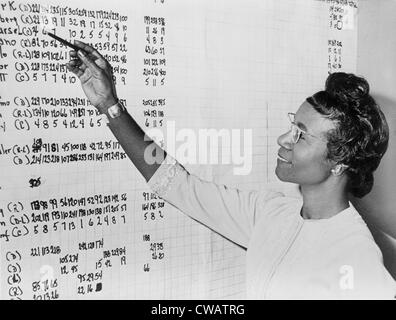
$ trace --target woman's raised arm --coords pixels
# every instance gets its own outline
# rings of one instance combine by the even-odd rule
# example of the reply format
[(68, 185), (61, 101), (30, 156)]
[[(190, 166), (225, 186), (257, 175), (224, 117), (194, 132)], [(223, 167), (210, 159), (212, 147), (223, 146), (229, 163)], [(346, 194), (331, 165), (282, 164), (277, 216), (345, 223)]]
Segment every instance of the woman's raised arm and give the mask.
[(110, 64), (92, 47), (80, 41), (75, 41), (75, 45), (82, 49), (77, 52), (71, 50), (70, 55), (75, 58), (77, 54), (79, 59), (72, 59), (67, 65), (68, 69), (80, 79), (83, 89), (87, 97), (90, 101), (101, 113), (106, 114), (109, 120), (109, 127), (130, 159), (148, 182), (165, 158), (166, 152), (159, 146), (146, 136), (144, 132), (135, 121), (118, 101), (116, 91), (112, 77), (112, 70)]

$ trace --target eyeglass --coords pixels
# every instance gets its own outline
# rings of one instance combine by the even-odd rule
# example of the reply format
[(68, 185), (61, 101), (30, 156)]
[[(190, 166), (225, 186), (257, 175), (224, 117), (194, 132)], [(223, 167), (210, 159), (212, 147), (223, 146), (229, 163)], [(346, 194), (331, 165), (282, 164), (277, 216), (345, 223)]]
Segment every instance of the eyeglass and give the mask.
[(291, 123), (291, 128), (292, 140), (293, 144), (297, 144), (302, 135), (302, 134), (311, 136), (322, 141), (326, 142), (326, 141), (301, 129), (295, 122), (295, 113), (288, 113), (288, 116)]

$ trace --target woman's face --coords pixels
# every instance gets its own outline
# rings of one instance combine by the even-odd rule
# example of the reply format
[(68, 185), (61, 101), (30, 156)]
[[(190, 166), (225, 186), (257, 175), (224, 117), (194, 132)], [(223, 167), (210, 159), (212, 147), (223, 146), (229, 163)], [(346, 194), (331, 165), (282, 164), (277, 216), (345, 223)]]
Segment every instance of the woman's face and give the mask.
[(297, 126), (308, 134), (302, 133), (300, 138), (297, 143), (293, 143), (292, 134), (290, 130), (278, 138), (278, 143), (280, 147), (278, 154), (277, 164), (275, 172), (278, 178), (283, 181), (295, 183), (302, 186), (307, 185), (316, 185), (322, 183), (330, 176), (332, 165), (327, 158), (327, 146), (326, 133), (330, 130), (335, 128), (333, 121), (325, 118), (312, 107), (306, 100), (300, 107), (296, 113), (294, 122)]

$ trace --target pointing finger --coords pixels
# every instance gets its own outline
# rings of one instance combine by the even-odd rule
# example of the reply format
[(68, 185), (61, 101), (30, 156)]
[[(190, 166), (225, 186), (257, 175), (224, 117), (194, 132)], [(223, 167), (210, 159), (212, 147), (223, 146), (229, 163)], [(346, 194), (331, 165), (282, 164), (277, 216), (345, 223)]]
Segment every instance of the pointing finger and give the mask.
[(68, 70), (74, 74), (79, 78), (84, 74), (84, 71), (79, 69), (78, 67), (74, 66), (70, 63), (67, 63), (66, 66)]
[(98, 65), (93, 61), (90, 58), (87, 54), (87, 53), (81, 50), (80, 49), (77, 53), (80, 59), (88, 68), (92, 73), (93, 74), (98, 76), (101, 73), (102, 69), (98, 67)]

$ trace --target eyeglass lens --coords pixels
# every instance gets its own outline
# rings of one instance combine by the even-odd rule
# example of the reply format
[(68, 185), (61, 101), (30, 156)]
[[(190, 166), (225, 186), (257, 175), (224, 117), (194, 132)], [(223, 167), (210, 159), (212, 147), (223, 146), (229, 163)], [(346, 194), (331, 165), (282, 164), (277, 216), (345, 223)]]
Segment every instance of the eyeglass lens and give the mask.
[(301, 135), (301, 131), (299, 129), (295, 124), (291, 124), (291, 131), (292, 137), (292, 141), (295, 145), (299, 140)]

